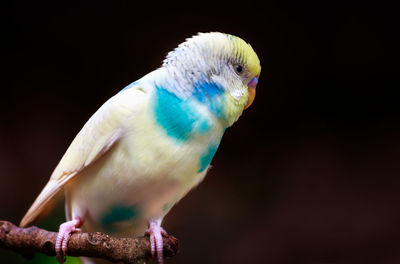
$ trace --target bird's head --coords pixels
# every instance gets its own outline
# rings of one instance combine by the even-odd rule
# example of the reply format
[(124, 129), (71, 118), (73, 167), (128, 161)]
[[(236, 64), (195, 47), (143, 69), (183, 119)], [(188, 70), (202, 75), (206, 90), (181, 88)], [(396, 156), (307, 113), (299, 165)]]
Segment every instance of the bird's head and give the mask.
[(232, 35), (216, 32), (210, 33), (200, 33), (182, 43), (174, 50), (169, 53), (164, 61), (163, 65), (176, 82), (176, 89), (178, 93), (182, 94), (186, 97), (194, 97), (200, 102), (208, 105), (209, 109), (228, 126), (232, 125), (239, 117), (244, 109), (248, 108), (252, 103), (255, 97), (256, 87), (261, 69), (260, 62), (256, 54), (250, 45), (240, 38)]

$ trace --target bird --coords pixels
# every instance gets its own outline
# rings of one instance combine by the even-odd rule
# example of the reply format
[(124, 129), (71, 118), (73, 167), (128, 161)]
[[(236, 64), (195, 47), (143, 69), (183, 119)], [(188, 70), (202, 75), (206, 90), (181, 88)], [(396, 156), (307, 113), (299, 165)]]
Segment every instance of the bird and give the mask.
[[(226, 129), (234, 124), (242, 114), (253, 102), (261, 70), (260, 60), (250, 44), (235, 35), (219, 32), (195, 33), (167, 54), (159, 67), (130, 84), (108, 99), (89, 119), (74, 139), (59, 162), (45, 186), (20, 222), (21, 227), (29, 226), (51, 209), (58, 193), (65, 193), (65, 204), (66, 222), (60, 225), (55, 247), (57, 260), (62, 264), (66, 255), (68, 239), (72, 233), (81, 231), (92, 232), (98, 231), (117, 236), (130, 236), (148, 234), (150, 238), (150, 251), (159, 263), (163, 263), (163, 249), (162, 236), (167, 233), (161, 226), (162, 220), (175, 204), (204, 179)], [(96, 259), (82, 258), (83, 263), (101, 263)]]

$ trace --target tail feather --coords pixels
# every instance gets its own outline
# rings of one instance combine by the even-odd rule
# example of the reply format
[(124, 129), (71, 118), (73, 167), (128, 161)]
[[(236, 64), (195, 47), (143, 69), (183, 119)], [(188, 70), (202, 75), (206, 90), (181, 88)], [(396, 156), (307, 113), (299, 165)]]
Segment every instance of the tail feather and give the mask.
[(31, 206), (28, 211), (22, 219), (20, 223), (20, 227), (25, 227), (31, 225), (35, 221), (42, 217), (48, 213), (52, 207), (54, 203), (54, 196), (62, 189), (62, 185), (61, 185), (56, 181), (50, 180), (42, 191)]

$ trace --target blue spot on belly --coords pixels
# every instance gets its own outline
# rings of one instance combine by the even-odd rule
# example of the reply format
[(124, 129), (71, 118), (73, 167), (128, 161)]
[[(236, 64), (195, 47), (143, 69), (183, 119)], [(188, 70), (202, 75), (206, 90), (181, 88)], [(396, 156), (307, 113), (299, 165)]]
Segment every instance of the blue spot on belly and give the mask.
[(166, 132), (169, 136), (181, 141), (188, 141), (196, 134), (205, 134), (210, 130), (211, 126), (209, 119), (199, 112), (197, 107), (191, 99), (183, 99), (161, 87), (157, 87), (155, 97), (156, 97), (155, 106), (155, 117), (157, 122)]
[(132, 221), (136, 220), (141, 217), (141, 212), (138, 206), (134, 205), (129, 205), (117, 204), (112, 206), (109, 210), (105, 212), (105, 214), (101, 217), (100, 222), (103, 228), (109, 231), (113, 231), (115, 228), (115, 224), (127, 221)]

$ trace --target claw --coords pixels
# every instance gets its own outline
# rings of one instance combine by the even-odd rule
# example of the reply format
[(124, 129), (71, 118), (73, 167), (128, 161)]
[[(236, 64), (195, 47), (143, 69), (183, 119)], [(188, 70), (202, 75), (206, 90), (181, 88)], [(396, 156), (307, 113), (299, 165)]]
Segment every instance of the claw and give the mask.
[(146, 234), (149, 234), (150, 238), (150, 245), (151, 253), (154, 258), (157, 252), (157, 259), (159, 264), (163, 264), (163, 240), (162, 236), (167, 234), (167, 232), (160, 226), (161, 222), (161, 221), (157, 220), (153, 220), (149, 222), (149, 228), (150, 229), (146, 230)]
[(64, 262), (64, 259), (66, 255), (67, 249), (67, 244), (69, 239), (71, 235), (71, 233), (76, 232), (81, 230), (77, 228), (80, 227), (83, 223), (83, 221), (78, 217), (73, 220), (64, 223), (60, 225), (59, 231), (57, 237), (55, 247), (57, 261), (61, 264), (65, 263)]

